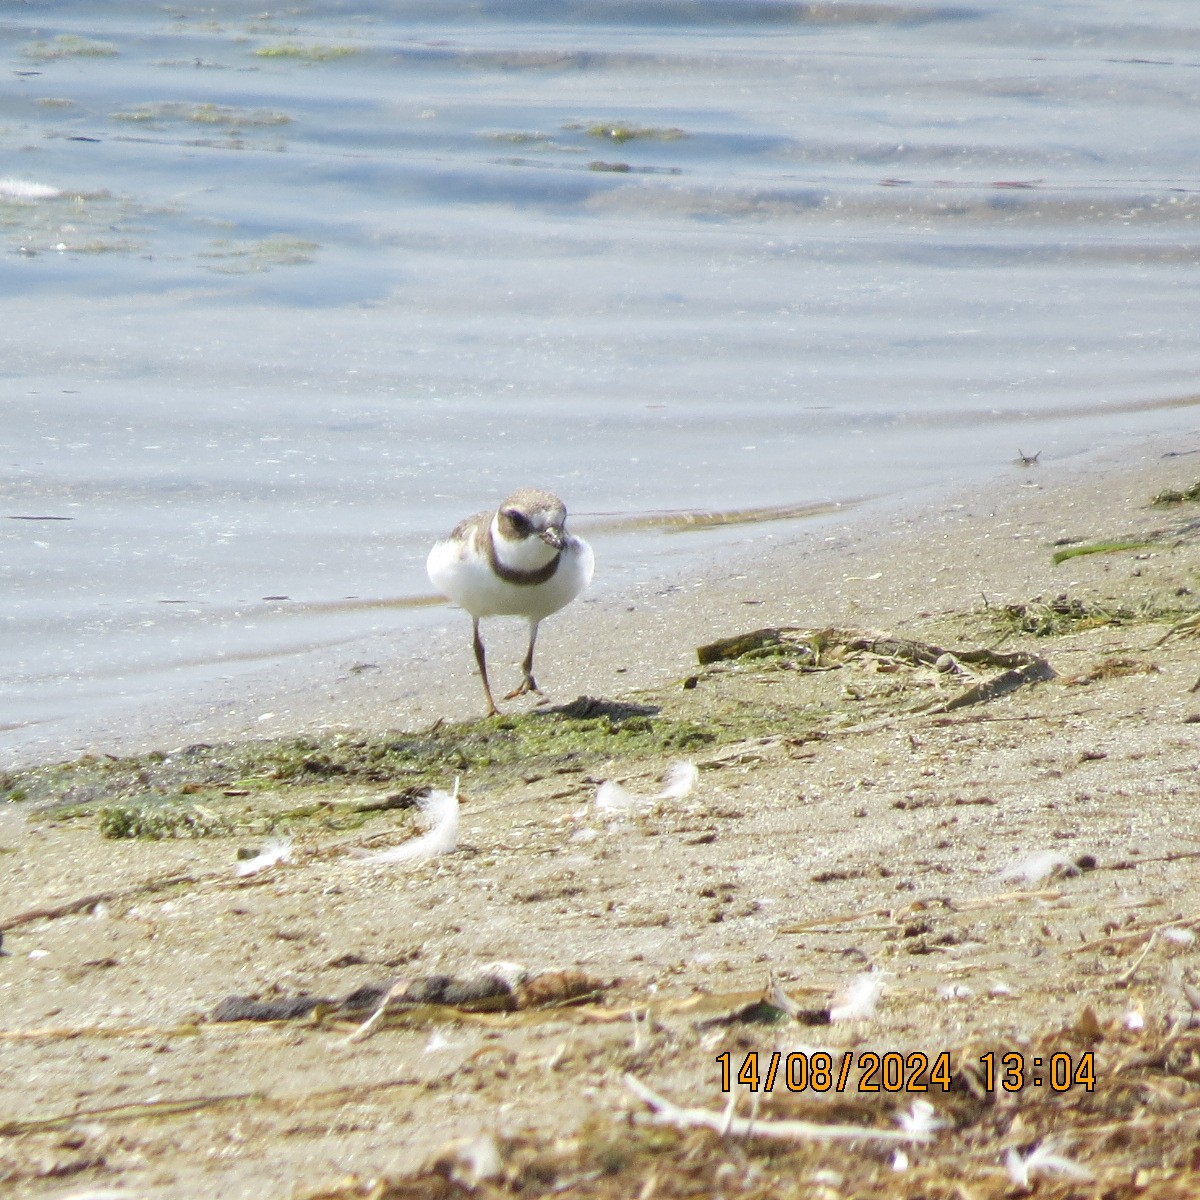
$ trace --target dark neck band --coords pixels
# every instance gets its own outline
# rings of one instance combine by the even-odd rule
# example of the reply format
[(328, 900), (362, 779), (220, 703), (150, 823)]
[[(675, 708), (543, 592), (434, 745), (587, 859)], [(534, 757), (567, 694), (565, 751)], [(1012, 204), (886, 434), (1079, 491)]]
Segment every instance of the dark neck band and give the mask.
[(519, 586), (535, 586), (546, 582), (555, 574), (561, 559), (561, 551), (557, 552), (544, 566), (533, 570), (521, 570), (510, 567), (502, 563), (498, 557), (492, 529), (489, 525), (486, 538), (486, 545), (489, 564), (498, 577), (511, 584)]

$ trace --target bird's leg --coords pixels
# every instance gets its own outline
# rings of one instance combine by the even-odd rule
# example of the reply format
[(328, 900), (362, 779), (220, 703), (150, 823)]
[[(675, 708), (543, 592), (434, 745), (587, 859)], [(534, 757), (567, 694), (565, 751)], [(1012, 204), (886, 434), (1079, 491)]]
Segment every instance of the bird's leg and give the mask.
[(500, 715), (492, 695), (487, 675), (485, 649), (480, 635), (478, 618), (473, 618), (473, 644), (475, 656), (488, 704), (488, 716)]
[(530, 634), (527, 652), (522, 664), (524, 678), (522, 684), (512, 692), (506, 695), (505, 699), (511, 699), (532, 692), (539, 696), (543, 695), (532, 673), (534, 650), (539, 622), (530, 621)]

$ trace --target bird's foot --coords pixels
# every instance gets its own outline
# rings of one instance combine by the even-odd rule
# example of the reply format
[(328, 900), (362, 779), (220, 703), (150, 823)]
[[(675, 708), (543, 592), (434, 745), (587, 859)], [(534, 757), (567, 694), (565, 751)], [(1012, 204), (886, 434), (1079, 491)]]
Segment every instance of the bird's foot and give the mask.
[(532, 676), (527, 676), (523, 682), (515, 689), (504, 697), (507, 701), (524, 695), (532, 693), (540, 697), (543, 703), (546, 698), (536, 683)]

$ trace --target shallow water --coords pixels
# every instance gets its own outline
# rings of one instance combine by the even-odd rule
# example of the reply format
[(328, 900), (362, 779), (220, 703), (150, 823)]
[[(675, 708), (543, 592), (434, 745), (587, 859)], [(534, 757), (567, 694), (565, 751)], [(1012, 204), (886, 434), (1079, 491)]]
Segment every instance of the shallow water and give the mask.
[(1200, 10), (1187, 3), (802, 4), (731, 1), (513, 3), (303, 4), (253, 17), (231, 1), (197, 9), (45, 2), (7, 9), (0, 33), (9, 81), (0, 98), (0, 343), (4, 347), (0, 729), (111, 712), (131, 697), (194, 695), (216, 676), (394, 626), (401, 641), (444, 612), (354, 602), (425, 596), (424, 548), (457, 519), (527, 482), (559, 490), (597, 545), (601, 589), (683, 568), (717, 539), (753, 540), (754, 525), (670, 536), (627, 519), (653, 513), (842, 502), (1008, 471), (1019, 449), (1053, 463), (1139, 434), (1195, 431), (1199, 352)]

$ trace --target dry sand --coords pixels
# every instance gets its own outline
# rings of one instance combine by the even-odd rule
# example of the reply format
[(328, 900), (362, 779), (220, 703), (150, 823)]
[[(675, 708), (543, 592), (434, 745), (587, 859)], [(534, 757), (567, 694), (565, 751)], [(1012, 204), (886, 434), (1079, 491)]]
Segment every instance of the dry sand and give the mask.
[[(295, 821), (292, 859), (246, 879), (234, 875), (236, 849), (263, 843), (250, 833), (154, 841), (100, 837), (94, 792), (78, 789), (74, 813), (42, 808), (0, 826), (6, 958), (0, 958), (0, 1187), (13, 1196), (361, 1197), (474, 1195), (993, 1196), (1021, 1194), (1019, 1156), (1043, 1147), (1027, 1185), (1041, 1195), (1188, 1196), (1200, 1169), (1200, 1031), (1191, 1029), (1200, 914), (1197, 723), (1200, 640), (1181, 624), (1198, 605), (1196, 505), (1149, 508), (1150, 493), (1192, 483), (1200, 460), (1145, 446), (1133, 468), (1094, 461), (1087, 471), (1019, 470), (986, 496), (945, 500), (916, 516), (890, 512), (772, 546), (755, 565), (723, 563), (698, 587), (656, 597), (651, 584), (563, 619), (546, 673), (557, 682), (578, 669), (578, 690), (724, 732), (685, 751), (701, 768), (696, 791), (613, 821), (592, 806), (602, 778), (650, 794), (674, 754), (616, 749), (610, 757), (542, 757), (528, 768), (466, 769), (458, 851), (419, 865), (362, 866), (349, 848), (399, 844), (414, 832), (408, 810), (382, 810), (357, 827), (338, 815), (398, 785), (334, 776), (193, 793), (213, 818), (321, 806)], [(586, 973), (603, 992), (584, 1006), (484, 1014), (425, 1008), (388, 1017), (369, 1039), (346, 1041), (361, 1015), (262, 1024), (205, 1020), (225, 995), (341, 997), (366, 983), (474, 973), (495, 960)], [(973, 706), (936, 710), (996, 667), (959, 675), (829, 634), (820, 661), (753, 658), (698, 671), (696, 645), (766, 625), (864, 631), (951, 648), (990, 646), (1044, 656), (1058, 677)], [(773, 1054), (853, 1056), (843, 1091), (733, 1090), (759, 1133), (655, 1126), (625, 1074), (682, 1104), (724, 1111), (719, 1056), (728, 1050), (734, 1074), (753, 1052), (764, 1077)], [(860, 1142), (764, 1138), (763, 1123), (792, 1119), (861, 1127)], [(922, 1144), (881, 1141), (918, 1099), (947, 1123)], [(873, 1013), (827, 1023), (845, 987), (865, 973), (882, 989)], [(902, 1054), (901, 1090), (864, 1091), (860, 1068), (869, 1052)], [(1020, 1054), (1026, 1087), (985, 1091), (981, 1055)], [(1050, 562), (1053, 541), (1150, 540), (1148, 547)], [(745, 1011), (771, 974), (802, 1009), (799, 1018)], [(474, 698), (463, 691), (411, 699), (418, 716), (467, 715)], [(103, 892), (112, 898), (52, 917), (22, 916)], [(1003, 631), (1006, 604), (1052, 632)], [(950, 1090), (914, 1073), (945, 1052)], [(376, 713), (397, 681), (372, 672)], [(603, 638), (584, 631), (587, 612), (603, 612)]]

